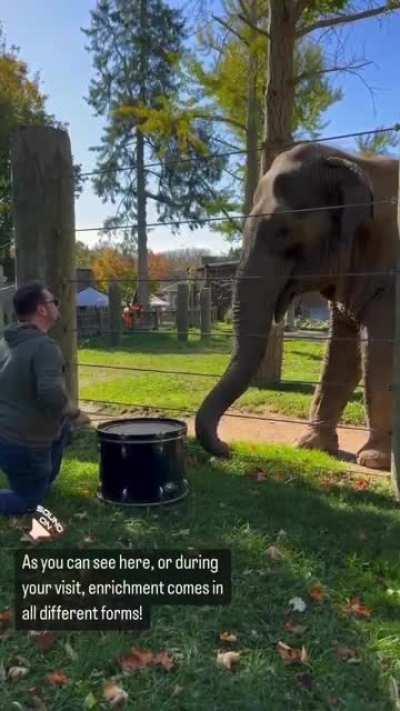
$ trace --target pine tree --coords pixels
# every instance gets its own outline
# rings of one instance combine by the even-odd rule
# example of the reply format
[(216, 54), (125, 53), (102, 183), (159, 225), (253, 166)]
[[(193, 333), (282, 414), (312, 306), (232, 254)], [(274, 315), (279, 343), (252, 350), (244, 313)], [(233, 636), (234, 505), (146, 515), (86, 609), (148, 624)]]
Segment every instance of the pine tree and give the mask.
[(96, 9), (92, 11), (90, 28), (84, 30), (89, 40), (88, 49), (92, 54), (96, 74), (90, 85), (88, 101), (98, 114), (107, 117), (100, 147), (96, 147), (98, 175), (94, 179), (95, 190), (104, 202), (109, 201), (116, 206), (113, 216), (106, 220), (105, 228), (116, 230), (132, 222), (132, 227), (123, 230), (123, 238), (132, 252), (137, 246), (139, 278), (138, 297), (142, 305), (148, 306), (147, 224), (148, 200), (154, 201), (160, 220), (173, 220), (172, 228), (178, 228), (179, 219), (192, 218), (191, 228), (196, 227), (209, 212), (218, 210), (221, 197), (217, 199), (210, 186), (220, 178), (223, 160), (208, 160), (207, 156), (214, 150), (211, 132), (206, 123), (193, 117), (189, 106), (182, 101), (179, 64), (184, 52), (184, 22), (180, 12), (167, 6), (163, 0), (99, 0)]

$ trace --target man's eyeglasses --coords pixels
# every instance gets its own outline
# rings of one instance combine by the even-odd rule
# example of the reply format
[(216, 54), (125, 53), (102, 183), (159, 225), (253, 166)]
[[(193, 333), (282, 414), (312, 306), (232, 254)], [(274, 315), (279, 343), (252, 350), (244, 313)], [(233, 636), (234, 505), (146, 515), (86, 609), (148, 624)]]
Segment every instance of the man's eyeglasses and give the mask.
[(43, 302), (46, 303), (53, 303), (57, 308), (60, 304), (59, 299), (55, 298), (53, 299), (48, 299)]

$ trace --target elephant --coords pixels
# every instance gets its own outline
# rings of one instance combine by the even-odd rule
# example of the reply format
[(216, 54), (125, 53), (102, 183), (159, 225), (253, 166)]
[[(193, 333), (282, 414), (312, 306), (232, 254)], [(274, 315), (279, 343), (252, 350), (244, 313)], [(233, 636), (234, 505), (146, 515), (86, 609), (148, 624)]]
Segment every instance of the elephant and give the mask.
[(301, 143), (278, 155), (257, 186), (252, 209), (244, 227), (244, 247), (235, 280), (233, 307), (235, 343), (229, 366), (198, 409), (195, 422), (196, 436), (204, 448), (214, 455), (224, 457), (230, 456), (229, 447), (217, 437), (218, 422), (225, 411), (247, 388), (264, 356), (272, 323), (282, 319), (294, 297), (308, 291), (319, 291), (331, 304), (330, 336), (324, 362), (321, 381), (315, 392), (307, 432), (298, 444), (302, 447), (321, 449), (333, 454), (338, 452), (337, 424), (346, 404), (363, 374), (369, 433), (368, 441), (357, 454), (358, 464), (378, 469), (386, 469), (390, 467), (392, 416), (392, 379), (395, 308), (394, 285), (398, 235), (396, 206), (398, 189), (398, 161), (384, 156), (354, 156), (323, 144)]

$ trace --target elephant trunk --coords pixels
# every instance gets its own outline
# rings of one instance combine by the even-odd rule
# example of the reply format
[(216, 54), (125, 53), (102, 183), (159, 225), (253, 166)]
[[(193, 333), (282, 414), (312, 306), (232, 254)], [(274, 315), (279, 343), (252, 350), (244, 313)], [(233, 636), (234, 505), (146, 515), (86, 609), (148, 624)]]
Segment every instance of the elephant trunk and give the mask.
[(216, 456), (229, 457), (229, 447), (218, 438), (217, 431), (220, 418), (229, 407), (247, 388), (265, 353), (274, 312), (280, 295), (285, 287), (289, 271), (286, 263), (269, 258), (266, 265), (262, 265), (264, 260), (253, 254), (238, 271), (233, 306), (233, 315), (235, 334), (235, 347), (229, 366), (219, 381), (203, 402), (197, 414), (195, 426), (197, 438), (205, 449)]

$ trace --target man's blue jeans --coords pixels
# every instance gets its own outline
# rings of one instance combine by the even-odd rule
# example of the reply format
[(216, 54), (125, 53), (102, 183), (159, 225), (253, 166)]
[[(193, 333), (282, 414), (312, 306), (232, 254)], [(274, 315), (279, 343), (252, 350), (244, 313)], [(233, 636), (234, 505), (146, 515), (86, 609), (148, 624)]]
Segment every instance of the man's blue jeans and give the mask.
[(60, 437), (52, 442), (51, 446), (41, 447), (32, 447), (16, 444), (0, 438), (0, 467), (7, 476), (11, 490), (0, 490), (0, 515), (7, 516), (15, 516), (27, 514), (34, 511), (37, 505), (43, 503), (52, 483), (56, 478), (60, 470), (64, 449), (69, 440), (71, 430), (69, 422), (65, 422)]

